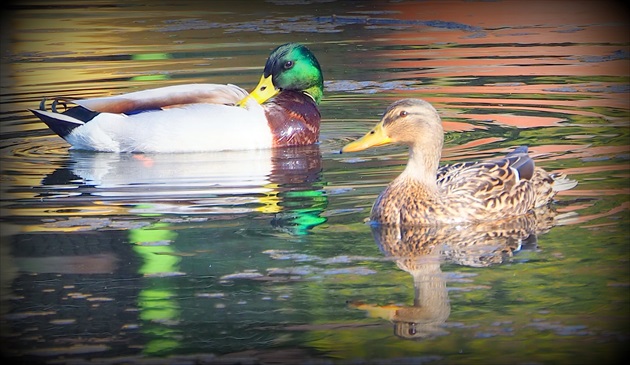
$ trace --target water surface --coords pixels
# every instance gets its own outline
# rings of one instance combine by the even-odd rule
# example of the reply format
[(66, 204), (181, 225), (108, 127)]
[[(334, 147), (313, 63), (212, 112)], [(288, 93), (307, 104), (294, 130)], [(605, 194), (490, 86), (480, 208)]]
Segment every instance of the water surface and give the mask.
[[(26, 1), (15, 5), (3, 17), (1, 142), (2, 154), (2, 352), (12, 360), (34, 363), (245, 363), (576, 364), (621, 362), (628, 343), (629, 281), (629, 38), (627, 12), (616, 2), (565, 1), (425, 2), (232, 2), (155, 4), (137, 1), (52, 2)], [(94, 97), (182, 83), (213, 82), (255, 87), (270, 49), (292, 40), (306, 44), (319, 59), (326, 80), (319, 145), (266, 151), (184, 154), (109, 154), (74, 151), (26, 110), (37, 106), (42, 97)], [(428, 99), (441, 113), (446, 131), (443, 164), (502, 155), (519, 145), (528, 145), (539, 166), (568, 174), (579, 182), (575, 189), (561, 193), (541, 222), (513, 221), (514, 234), (493, 235), (504, 227), (469, 228), (461, 232), (396, 232), (372, 230), (364, 221), (377, 194), (402, 171), (407, 157), (404, 148), (393, 146), (340, 156), (339, 147), (370, 130), (390, 102), (407, 96)]]

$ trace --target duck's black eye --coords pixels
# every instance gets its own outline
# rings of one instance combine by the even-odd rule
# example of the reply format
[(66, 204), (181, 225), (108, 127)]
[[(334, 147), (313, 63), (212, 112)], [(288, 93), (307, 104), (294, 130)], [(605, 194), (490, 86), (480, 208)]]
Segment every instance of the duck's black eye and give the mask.
[(285, 70), (287, 70), (293, 67), (294, 66), (294, 62), (292, 61), (286, 61), (283, 66)]
[(411, 323), (413, 324), (410, 324), (410, 326), (408, 330), (408, 334), (410, 335), (414, 335), (418, 332), (417, 331), (415, 327), (415, 323)]
[(400, 117), (404, 117), (408, 115), (408, 112), (403, 110), (403, 112), (402, 110), (399, 114)]

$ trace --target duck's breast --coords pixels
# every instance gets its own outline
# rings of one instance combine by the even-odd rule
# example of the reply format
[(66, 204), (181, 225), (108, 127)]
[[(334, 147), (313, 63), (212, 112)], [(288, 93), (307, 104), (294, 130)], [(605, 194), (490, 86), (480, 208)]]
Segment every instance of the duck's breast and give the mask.
[(274, 147), (280, 147), (302, 145), (309, 145), (317, 142), (319, 138), (321, 116), (315, 102), (308, 96), (302, 93), (286, 91), (280, 94), (269, 103), (264, 106), (267, 121), (272, 132), (273, 144)]

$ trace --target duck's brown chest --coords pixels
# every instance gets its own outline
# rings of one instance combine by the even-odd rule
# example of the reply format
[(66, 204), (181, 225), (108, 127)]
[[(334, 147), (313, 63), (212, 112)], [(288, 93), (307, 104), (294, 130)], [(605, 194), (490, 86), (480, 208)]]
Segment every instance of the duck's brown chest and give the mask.
[(439, 215), (445, 214), (439, 200), (425, 186), (408, 181), (401, 182), (395, 181), (385, 189), (376, 200), (371, 211), (371, 220), (385, 224), (424, 225), (435, 224)]
[(265, 113), (273, 136), (272, 147), (278, 147), (308, 145), (318, 142), (319, 134), (321, 116), (314, 101), (309, 97), (303, 93), (289, 92), (282, 92), (270, 103), (265, 106)]

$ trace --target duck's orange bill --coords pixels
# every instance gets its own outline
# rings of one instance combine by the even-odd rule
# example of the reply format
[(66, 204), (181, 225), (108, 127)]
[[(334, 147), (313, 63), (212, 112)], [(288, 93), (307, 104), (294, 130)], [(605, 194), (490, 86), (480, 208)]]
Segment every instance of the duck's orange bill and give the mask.
[(364, 150), (373, 147), (388, 144), (392, 142), (385, 132), (383, 125), (383, 122), (380, 122), (369, 132), (359, 139), (344, 146), (341, 150), (342, 153), (349, 152), (355, 152)]
[(266, 101), (279, 93), (280, 90), (275, 87), (272, 81), (272, 75), (266, 77), (263, 75), (260, 80), (258, 84), (250, 94), (237, 103), (238, 106), (244, 106), (248, 100), (254, 98), (260, 105)]

